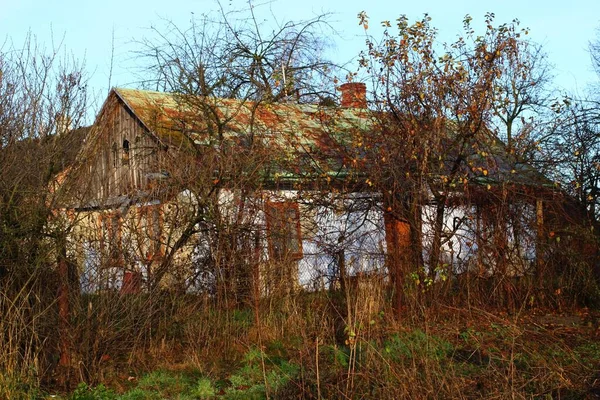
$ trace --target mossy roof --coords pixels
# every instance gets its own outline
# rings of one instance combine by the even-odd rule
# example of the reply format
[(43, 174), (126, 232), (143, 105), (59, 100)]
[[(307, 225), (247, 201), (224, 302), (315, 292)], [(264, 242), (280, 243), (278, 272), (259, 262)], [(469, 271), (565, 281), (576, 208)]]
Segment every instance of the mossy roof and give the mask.
[[(230, 138), (239, 138), (249, 135), (258, 135), (274, 154), (273, 165), (269, 172), (270, 179), (291, 182), (317, 178), (350, 180), (363, 179), (367, 174), (356, 161), (356, 151), (348, 151), (377, 127), (382, 118), (377, 118), (378, 114), (368, 109), (333, 107), (328, 107), (310, 104), (282, 103), (258, 103), (254, 101), (193, 96), (144, 90), (117, 88), (113, 91), (127, 106), (146, 128), (161, 141), (179, 145), (190, 139), (197, 144), (210, 145), (213, 137), (219, 132)], [(529, 164), (516, 162), (514, 157), (508, 152), (504, 143), (487, 131), (478, 139), (469, 144), (465, 159), (462, 176), (467, 178), (469, 183), (483, 186), (510, 183), (535, 187), (551, 188), (555, 185)]]

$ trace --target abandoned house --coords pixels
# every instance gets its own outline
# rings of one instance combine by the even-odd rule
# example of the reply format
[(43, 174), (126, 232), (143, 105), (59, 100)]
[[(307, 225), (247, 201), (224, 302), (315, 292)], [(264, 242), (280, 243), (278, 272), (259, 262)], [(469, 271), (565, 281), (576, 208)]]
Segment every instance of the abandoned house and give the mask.
[[(302, 288), (313, 290), (334, 287), (355, 276), (393, 276), (390, 266), (410, 245), (407, 230), (418, 230), (416, 237), (421, 243), (420, 256), (427, 275), (434, 280), (470, 271), (482, 275), (495, 273), (498, 268), (516, 276), (534, 271), (544, 224), (548, 222), (546, 201), (558, 195), (552, 184), (528, 165), (511, 162), (504, 145), (490, 134), (468, 151), (460, 186), (445, 199), (444, 213), (427, 192), (419, 208), (419, 224), (411, 226), (393, 213), (380, 190), (373, 188), (368, 164), (360, 160), (361, 143), (379, 126), (375, 113), (367, 109), (364, 83), (343, 84), (340, 107), (287, 103), (263, 104), (250, 101), (199, 97), (130, 89), (112, 89), (79, 153), (77, 162), (61, 176), (67, 194), (62, 215), (72, 223), (68, 253), (77, 265), (83, 291), (114, 290), (133, 293), (147, 287), (170, 287), (178, 290), (216, 292), (220, 280), (231, 290), (252, 290), (265, 294)], [(430, 265), (432, 244), (438, 241), (437, 265)], [(489, 245), (501, 241), (503, 266), (498, 265), (498, 251)]]

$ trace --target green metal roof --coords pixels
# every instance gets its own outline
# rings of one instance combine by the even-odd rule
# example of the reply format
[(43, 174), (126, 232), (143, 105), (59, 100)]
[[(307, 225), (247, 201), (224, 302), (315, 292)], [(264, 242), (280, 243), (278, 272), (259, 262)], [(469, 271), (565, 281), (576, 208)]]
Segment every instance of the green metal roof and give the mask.
[[(118, 88), (113, 91), (149, 130), (162, 141), (181, 142), (185, 138), (199, 144), (210, 144), (215, 137), (216, 121), (222, 127), (221, 132), (230, 139), (252, 134), (261, 139), (274, 155), (268, 177), (277, 181), (296, 182), (316, 178), (352, 180), (363, 179), (369, 174), (364, 165), (356, 162), (356, 143), (367, 138), (369, 133), (378, 128), (381, 115), (368, 109), (334, 107), (289, 103), (259, 103), (241, 100), (191, 96), (151, 91)], [(502, 142), (486, 130), (469, 144), (460, 175), (471, 184), (487, 186), (509, 183), (538, 187), (553, 187), (553, 183), (528, 164), (516, 162)], [(449, 146), (448, 155), (454, 151)]]

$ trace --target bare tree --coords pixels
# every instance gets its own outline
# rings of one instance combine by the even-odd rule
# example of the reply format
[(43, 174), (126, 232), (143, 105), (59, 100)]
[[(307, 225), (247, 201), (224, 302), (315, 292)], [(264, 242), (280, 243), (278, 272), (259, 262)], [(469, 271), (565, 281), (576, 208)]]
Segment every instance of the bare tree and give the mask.
[(514, 155), (516, 160), (522, 161), (526, 159), (530, 160), (536, 138), (539, 134), (538, 130), (546, 128), (544, 121), (544, 111), (548, 109), (551, 95), (548, 86), (552, 79), (552, 75), (546, 55), (541, 45), (535, 43), (525, 38), (528, 33), (527, 29), (518, 30), (518, 21), (514, 21), (512, 25), (504, 25), (498, 29), (510, 30), (514, 40), (509, 41), (502, 58), (503, 62), (501, 76), (496, 80), (494, 89), (496, 98), (493, 103), (494, 114), (499, 122), (498, 134), (506, 143), (508, 152)]
[(600, 161), (600, 143), (598, 139), (598, 133), (600, 118), (598, 103), (590, 99), (578, 99), (565, 98), (552, 103), (556, 114), (553, 128), (548, 134), (544, 141), (540, 142), (538, 157), (545, 166), (551, 177), (580, 202), (594, 220), (598, 221), (598, 206), (600, 191), (600, 177), (599, 173)]
[(590, 42), (589, 45), (589, 49), (592, 62), (593, 66), (596, 70), (597, 74), (600, 75), (600, 31), (597, 31), (597, 35), (596, 39)]
[[(254, 4), (250, 3), (249, 9), (227, 13), (222, 6), (217, 14), (204, 15), (185, 29), (167, 20), (164, 27), (153, 27), (151, 36), (140, 43), (141, 49), (137, 55), (146, 60), (142, 86), (175, 93), (176, 108), (182, 112), (172, 122), (181, 133), (166, 140), (170, 151), (163, 167), (169, 176), (169, 193), (185, 193), (188, 197), (173, 215), (178, 226), (165, 240), (167, 250), (159, 265), (153, 269), (150, 286), (156, 288), (167, 275), (172, 276), (176, 269), (176, 258), (183, 248), (196, 248), (191, 252), (198, 255), (190, 267), (195, 268), (202, 262), (202, 267), (210, 269), (213, 279), (218, 280), (219, 299), (247, 299), (257, 279), (257, 257), (263, 257), (257, 246), (266, 232), (257, 229), (257, 219), (264, 208), (263, 199), (258, 195), (279, 168), (292, 168), (284, 150), (274, 145), (276, 132), (256, 115), (265, 104), (293, 102), (297, 103), (330, 101), (335, 94), (335, 76), (340, 70), (322, 54), (329, 44), (323, 37), (332, 30), (328, 23), (328, 15), (321, 15), (306, 21), (289, 21), (282, 24), (259, 21)], [(223, 210), (223, 197), (231, 197), (236, 212)], [(273, 126), (287, 119), (282, 115), (273, 120)], [(186, 275), (194, 276), (193, 270)]]
[(258, 20), (256, 13), (259, 7), (250, 2), (248, 9), (227, 12), (219, 2), (219, 12), (215, 14), (205, 14), (199, 19), (193, 19), (189, 28), (183, 28), (167, 20), (164, 27), (151, 27), (153, 36), (142, 41), (138, 55), (148, 60), (148, 68), (141, 71), (145, 77), (142, 83), (144, 87), (195, 95), (257, 100), (276, 102), (290, 100), (304, 102), (314, 102), (334, 94), (333, 79), (339, 68), (323, 57), (324, 49), (331, 44), (324, 38), (330, 36), (333, 31), (328, 22), (329, 15), (324, 14), (305, 21), (289, 21), (281, 24)]
[[(77, 129), (86, 122), (88, 105), (87, 82), (83, 63), (68, 55), (61, 44), (47, 50), (30, 34), (21, 46), (7, 44), (0, 51), (0, 225), (0, 264), (2, 291), (0, 302), (3, 314), (15, 317), (3, 320), (0, 344), (3, 354), (19, 354), (23, 356), (2, 358), (2, 369), (19, 373), (30, 369), (34, 357), (45, 357), (49, 354), (47, 346), (57, 345), (57, 336), (52, 336), (51, 312), (58, 295), (59, 328), (63, 339), (60, 343), (61, 363), (66, 366), (70, 364), (69, 329), (71, 293), (77, 271), (66, 257), (66, 240), (70, 227), (70, 222), (55, 218), (57, 210), (63, 207), (60, 190), (54, 184), (57, 178), (73, 161), (85, 133), (85, 129)], [(24, 346), (13, 350), (5, 346)], [(15, 324), (22, 327), (13, 331)], [(44, 322), (38, 325), (37, 319)]]

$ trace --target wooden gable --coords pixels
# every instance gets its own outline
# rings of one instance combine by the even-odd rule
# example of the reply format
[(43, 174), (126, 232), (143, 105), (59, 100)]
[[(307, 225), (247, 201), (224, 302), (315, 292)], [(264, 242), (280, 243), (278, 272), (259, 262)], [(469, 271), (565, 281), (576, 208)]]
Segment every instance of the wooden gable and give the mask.
[(160, 166), (164, 151), (159, 142), (119, 96), (117, 92), (113, 90), (104, 104), (98, 116), (86, 147), (81, 155), (83, 172), (82, 187), (85, 191), (82, 199), (84, 204), (100, 207), (108, 206), (120, 198), (138, 195), (150, 194), (153, 188), (153, 183), (161, 173)]

